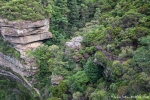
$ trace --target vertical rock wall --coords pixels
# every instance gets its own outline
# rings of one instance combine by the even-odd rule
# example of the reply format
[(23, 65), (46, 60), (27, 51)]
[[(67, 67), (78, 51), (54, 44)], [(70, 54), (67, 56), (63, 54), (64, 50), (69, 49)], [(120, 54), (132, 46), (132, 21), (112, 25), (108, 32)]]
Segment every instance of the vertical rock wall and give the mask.
[[(24, 75), (25, 76), (29, 76), (33, 75), (37, 70), (38, 72), (38, 66), (35, 65), (35, 59), (33, 59), (29, 58), (26, 54), (27, 51), (36, 49), (36, 48), (42, 44), (41, 40), (52, 38), (52, 34), (49, 31), (49, 19), (46, 19), (34, 22), (30, 21), (18, 20), (20, 21), (9, 21), (6, 19), (4, 19), (0, 18), (0, 32), (3, 37), (4, 40), (10, 42), (13, 47), (18, 51), (20, 52), (21, 56), (20, 56), (24, 61), (24, 63), (21, 63), (13, 58), (10, 57), (2, 54), (3, 53), (0, 53), (1, 61), (0, 59), (1, 65), (6, 64), (2, 62), (4, 61), (8, 63), (7, 64), (11, 63), (12, 65), (12, 66), (20, 68), (20, 70)], [(9, 67), (12, 68), (14, 67)]]
[(35, 22), (29, 21), (20, 20), (18, 21), (9, 21), (6, 19), (4, 19), (0, 18), (0, 33), (3, 37), (4, 41), (8, 41), (11, 45), (13, 47), (18, 51), (19, 51), (21, 56), (20, 56), (23, 60), (24, 62), (22, 63), (18, 60), (14, 58), (7, 55), (4, 55), (1, 51), (0, 54), (0, 75), (3, 75), (11, 78), (18, 82), (24, 86), (33, 93), (33, 91), (36, 91), (40, 98), (40, 94), (39, 92), (36, 88), (32, 87), (32, 82), (26, 79), (28, 78), (25, 78), (33, 75), (38, 72), (39, 69), (37, 65), (36, 64), (36, 60), (33, 58), (28, 57), (26, 54), (27, 51), (36, 49), (36, 48), (42, 44), (42, 40), (52, 38), (52, 35), (50, 31), (49, 33), (49, 19), (46, 19)]

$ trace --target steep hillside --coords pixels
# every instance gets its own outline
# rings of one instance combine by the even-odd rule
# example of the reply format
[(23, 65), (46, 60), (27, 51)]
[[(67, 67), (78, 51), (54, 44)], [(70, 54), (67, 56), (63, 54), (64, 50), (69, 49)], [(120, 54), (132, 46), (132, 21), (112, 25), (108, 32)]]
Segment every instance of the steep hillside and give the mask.
[[(150, 100), (150, 31), (150, 0), (35, 0), (36, 3), (25, 0), (1, 0), (0, 6), (1, 5), (0, 11), (9, 11), (8, 9), (10, 5), (15, 9), (15, 3), (12, 2), (18, 2), (18, 10), (22, 3), (29, 7), (31, 12), (36, 12), (42, 17), (34, 19), (38, 20), (48, 17), (44, 15), (43, 11), (51, 15), (50, 26), (50, 30), (53, 35), (53, 39), (49, 39), (42, 41), (45, 43), (35, 49), (27, 52), (29, 57), (36, 59), (36, 65), (39, 66), (40, 70), (36, 75), (30, 77), (29, 79), (33, 79), (33, 86), (39, 90), (43, 100)], [(0, 16), (3, 18), (6, 18), (10, 20), (16, 20), (17, 17), (11, 13), (0, 12)], [(19, 20), (24, 18), (23, 15), (27, 15), (30, 19), (25, 19), (26, 20), (32, 20), (35, 16), (28, 16), (28, 12), (25, 11), (25, 13), (20, 13)], [(43, 8), (37, 9), (39, 8), (34, 9), (30, 5), (35, 5)], [(5, 42), (3, 42), (2, 46), (5, 50)], [(6, 95), (10, 92), (3, 91)], [(8, 15), (12, 16), (14, 17), (9, 18)], [(12, 12), (17, 12), (14, 9)]]

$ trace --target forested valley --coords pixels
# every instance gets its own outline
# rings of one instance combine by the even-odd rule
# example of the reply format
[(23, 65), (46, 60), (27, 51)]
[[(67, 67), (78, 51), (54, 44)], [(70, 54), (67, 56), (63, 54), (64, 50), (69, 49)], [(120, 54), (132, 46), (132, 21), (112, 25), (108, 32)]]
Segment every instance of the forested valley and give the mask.
[[(48, 18), (50, 19), (49, 30), (52, 34), (52, 38), (43, 40), (43, 44), (33, 51), (27, 51), (28, 56), (36, 58), (36, 63), (40, 70), (37, 74), (28, 78), (29, 80), (34, 78), (34, 82), (33, 87), (36, 87), (39, 91), (42, 97), (33, 97), (28, 90), (24, 89), (20, 84), (16, 83), (12, 80), (8, 80), (7, 78), (0, 76), (0, 100), (71, 100), (150, 100), (150, 0), (0, 0), (0, 18), (5, 18), (11, 21), (24, 20), (36, 21)], [(12, 56), (19, 60), (19, 53), (13, 48), (8, 45), (7, 41), (4, 41), (0, 35), (0, 51), (4, 54)], [(76, 37), (80, 37), (82, 39), (81, 43), (81, 47), (75, 49), (66, 47), (66, 43)], [(54, 84), (52, 80), (60, 81), (58, 83)]]

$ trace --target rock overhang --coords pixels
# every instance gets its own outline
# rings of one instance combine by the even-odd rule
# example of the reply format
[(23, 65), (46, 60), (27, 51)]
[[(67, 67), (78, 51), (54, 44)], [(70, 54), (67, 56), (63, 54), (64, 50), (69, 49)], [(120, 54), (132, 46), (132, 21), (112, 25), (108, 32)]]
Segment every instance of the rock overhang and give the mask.
[(26, 44), (31, 43), (37, 41), (43, 40), (45, 39), (52, 38), (52, 35), (50, 31), (49, 33), (49, 19), (46, 19), (34, 22), (30, 21), (26, 21), (22, 20), (18, 21), (10, 21), (6, 19), (0, 19), (0, 28), (1, 33), (5, 40), (9, 41), (12, 44)]
[[(49, 32), (49, 19), (40, 20), (35, 22), (23, 20), (15, 21), (8, 21), (10, 20), (0, 18), (0, 32), (3, 37), (3, 39), (9, 42), (16, 50), (20, 52), (20, 56), (24, 61), (23, 65), (24, 67), (23, 69), (28, 71), (31, 74), (26, 76), (34, 75), (32, 74), (37, 72), (35, 71), (38, 71), (38, 66), (34, 63), (36, 63), (35, 59), (29, 58), (27, 54), (26, 53), (27, 51), (36, 49), (36, 48), (42, 44), (42, 40), (52, 38), (52, 34), (53, 33)], [(20, 67), (22, 66), (17, 65)]]

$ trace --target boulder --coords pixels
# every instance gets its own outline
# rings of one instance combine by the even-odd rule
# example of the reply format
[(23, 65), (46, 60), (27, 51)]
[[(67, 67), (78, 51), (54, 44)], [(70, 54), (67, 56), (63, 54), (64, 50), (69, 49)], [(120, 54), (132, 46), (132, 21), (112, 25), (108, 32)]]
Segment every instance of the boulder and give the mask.
[(64, 79), (61, 75), (52, 75), (51, 80), (52, 85), (57, 85), (61, 82), (60, 81)]
[(66, 42), (65, 46), (66, 44), (66, 47), (77, 50), (81, 49), (81, 43), (83, 39), (83, 37), (81, 36), (76, 37), (72, 38), (70, 42)]
[(71, 55), (72, 54), (72, 50), (74, 50), (75, 51), (77, 55), (72, 56), (72, 58), (75, 62), (79, 62), (82, 58), (82, 56), (80, 55), (78, 55), (78, 51), (82, 48), (81, 41), (82, 43), (83, 37), (82, 36), (78, 36), (73, 38), (68, 42), (66, 42), (65, 46), (66, 44), (65, 54), (67, 55)]

